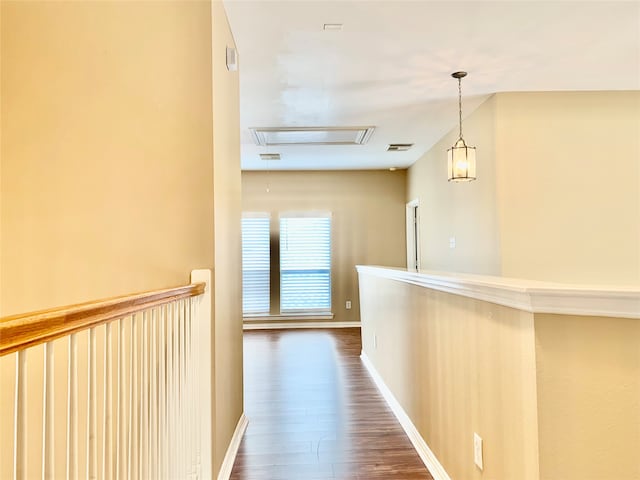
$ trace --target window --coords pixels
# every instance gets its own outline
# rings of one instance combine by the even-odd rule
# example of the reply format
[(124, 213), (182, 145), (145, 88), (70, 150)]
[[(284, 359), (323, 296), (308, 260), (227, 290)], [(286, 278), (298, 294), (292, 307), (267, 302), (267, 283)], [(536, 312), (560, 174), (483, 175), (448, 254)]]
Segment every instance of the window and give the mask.
[[(326, 212), (284, 213), (280, 215), (279, 234), (279, 247), (271, 253), (270, 224), (270, 214), (261, 212), (244, 212), (242, 221), (243, 314), (247, 316), (269, 314), (277, 305), (271, 305), (271, 293), (270, 282), (275, 281), (273, 291), (280, 289), (280, 314), (307, 312), (326, 313), (331, 311), (331, 214)], [(279, 266), (279, 271), (270, 272), (271, 265)]]
[(280, 294), (281, 312), (320, 311), (331, 311), (331, 219), (329, 213), (320, 213), (298, 214), (281, 214), (280, 223)]
[(270, 307), (270, 216), (265, 213), (244, 213), (242, 220), (242, 255), (243, 293), (243, 314), (250, 314), (269, 313)]

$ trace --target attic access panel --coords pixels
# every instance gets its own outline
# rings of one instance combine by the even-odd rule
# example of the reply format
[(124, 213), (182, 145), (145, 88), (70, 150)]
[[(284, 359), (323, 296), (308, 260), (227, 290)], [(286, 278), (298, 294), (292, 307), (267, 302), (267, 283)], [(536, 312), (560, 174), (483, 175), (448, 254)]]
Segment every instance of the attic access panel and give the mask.
[(367, 143), (376, 127), (371, 126), (365, 127), (282, 127), (250, 128), (255, 143), (262, 146), (279, 145), (361, 145)]

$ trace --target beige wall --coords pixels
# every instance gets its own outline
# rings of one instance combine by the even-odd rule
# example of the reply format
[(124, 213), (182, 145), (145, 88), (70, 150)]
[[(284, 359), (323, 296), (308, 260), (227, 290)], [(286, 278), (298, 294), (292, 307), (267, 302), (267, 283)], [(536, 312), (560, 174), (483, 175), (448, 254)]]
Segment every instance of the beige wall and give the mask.
[[(532, 314), (493, 304), (368, 275), (360, 275), (363, 349), (438, 459), (453, 480), (538, 480), (538, 445), (537, 430), (534, 322)], [(473, 432), (483, 437), (484, 471), (480, 471), (474, 464), (473, 447)], [(377, 348), (373, 341), (374, 334), (377, 338)]]
[(535, 314), (535, 324), (540, 457), (540, 480), (612, 480), (640, 480), (640, 354), (640, 320), (631, 319)]
[(108, 2), (2, 2), (2, 117), (2, 175), (3, 288), (1, 293), (2, 315), (185, 282), (192, 268), (213, 266), (213, 225), (211, 67), (211, 28), (207, 3), (191, 2), (114, 3)]
[(504, 276), (567, 282), (603, 284), (640, 284), (640, 92), (560, 92), (552, 93), (497, 94), (497, 119), (496, 136), (499, 212), (501, 228), (502, 272)]
[[(355, 264), (373, 264), (404, 267), (406, 263), (405, 224), (405, 171), (369, 171), (295, 172), (258, 172), (244, 171), (242, 175), (242, 207), (244, 211), (271, 212), (272, 223), (278, 221), (278, 213), (285, 211), (321, 210), (332, 212), (332, 309), (336, 321), (359, 321), (358, 284)], [(352, 300), (352, 310), (345, 310), (345, 300)]]
[(2, 270), (1, 266), (3, 262), (2, 233), (2, 213), (3, 209), (2, 204), (3, 204), (1, 191), (2, 181), (2, 109), (1, 107), (2, 103), (2, 92), (1, 83), (3, 69), (2, 66), (2, 46), (3, 42), (2, 37), (2, 9), (0, 5), (0, 316), (2, 316)]
[[(477, 148), (477, 181), (463, 183), (447, 182), (446, 151), (456, 142), (458, 129), (452, 130), (409, 169), (407, 179), (407, 201), (419, 199), (419, 224), (421, 268), (426, 269), (499, 275), (501, 270), (497, 203), (496, 202), (495, 142), (496, 98), (492, 96), (464, 121), (464, 135), (469, 143)], [(456, 238), (456, 248), (449, 248), (450, 237)]]
[[(215, 412), (220, 428), (213, 462), (218, 466), (228, 443), (230, 423), (235, 424), (242, 410), (240, 321), (239, 266), (239, 177), (237, 75), (221, 69), (225, 45), (232, 42), (220, 2), (161, 2), (1, 2), (2, 113), (0, 206), (1, 258), (0, 312), (4, 315), (131, 292), (188, 283), (191, 269), (216, 267), (216, 357)], [(6, 478), (11, 467), (10, 450), (1, 449), (0, 478)], [(2, 385), (12, 378), (12, 356), (2, 361)], [(66, 419), (62, 400), (56, 406), (59, 421)], [(2, 418), (3, 447), (11, 430)], [(35, 353), (32, 372), (37, 372), (40, 353)], [(3, 387), (1, 401), (11, 401)], [(31, 475), (40, 467), (30, 461)], [(216, 244), (214, 253), (214, 217)]]
[[(617, 284), (640, 284), (640, 111), (640, 92), (557, 92), (553, 93), (498, 93), (464, 120), (465, 139), (478, 149), (478, 180), (467, 184), (447, 183), (445, 150), (455, 141), (455, 131), (451, 132), (409, 169), (407, 200), (421, 197), (422, 268), (440, 270), (468, 272), (574, 283)], [(456, 235), (456, 249), (448, 249), (448, 238)]]
[(214, 471), (218, 471), (238, 421), (243, 411), (243, 387), (242, 364), (243, 359), (241, 285), (241, 194), (239, 120), (239, 91), (238, 72), (229, 72), (226, 67), (226, 46), (235, 47), (222, 2), (212, 2), (213, 43), (213, 80), (214, 200), (215, 209), (214, 215), (215, 261), (214, 281), (215, 351), (215, 394), (216, 398)]

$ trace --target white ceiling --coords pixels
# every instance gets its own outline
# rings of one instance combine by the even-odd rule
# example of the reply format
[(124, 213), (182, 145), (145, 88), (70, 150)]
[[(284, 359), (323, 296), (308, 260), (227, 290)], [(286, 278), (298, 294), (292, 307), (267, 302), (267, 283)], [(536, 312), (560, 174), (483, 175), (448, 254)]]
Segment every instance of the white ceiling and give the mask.
[[(640, 1), (465, 1), (263, 1), (225, 0), (226, 9), (239, 52), (242, 168), (247, 170), (282, 169), (372, 169), (409, 166), (457, 124), (457, 83), (449, 73), (465, 69), (470, 75), (462, 81), (464, 114), (469, 114), (492, 93), (506, 91), (611, 90), (640, 90)], [(376, 129), (367, 145), (335, 146), (255, 146), (249, 127), (333, 126), (362, 126), (375, 125)], [(386, 152), (388, 143), (415, 143), (408, 152)], [(283, 159), (266, 163), (259, 153), (280, 153)], [(324, 23), (343, 23), (343, 31), (323, 31)]]

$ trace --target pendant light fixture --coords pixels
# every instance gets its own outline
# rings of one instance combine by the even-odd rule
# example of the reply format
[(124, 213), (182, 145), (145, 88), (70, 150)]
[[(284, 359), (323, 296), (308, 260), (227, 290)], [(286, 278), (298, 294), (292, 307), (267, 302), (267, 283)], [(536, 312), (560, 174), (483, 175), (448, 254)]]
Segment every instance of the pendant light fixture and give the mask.
[(476, 151), (475, 147), (467, 146), (463, 138), (462, 129), (462, 113), (461, 90), (461, 79), (467, 75), (467, 72), (459, 71), (451, 74), (452, 77), (458, 80), (459, 100), (459, 137), (455, 144), (447, 150), (448, 162), (448, 181), (462, 182), (471, 181), (476, 179)]

